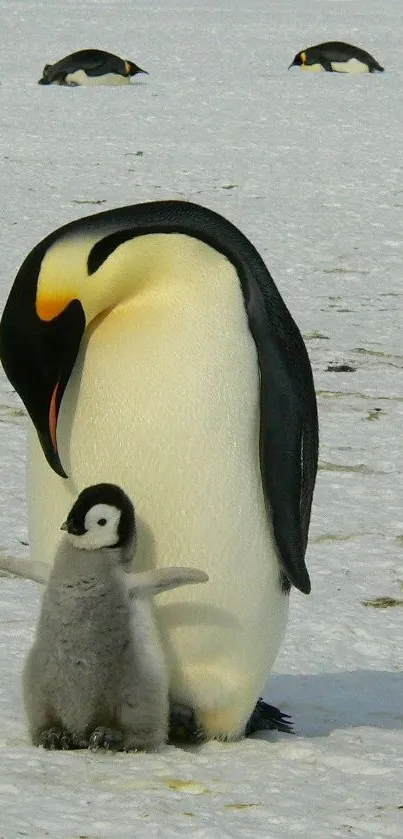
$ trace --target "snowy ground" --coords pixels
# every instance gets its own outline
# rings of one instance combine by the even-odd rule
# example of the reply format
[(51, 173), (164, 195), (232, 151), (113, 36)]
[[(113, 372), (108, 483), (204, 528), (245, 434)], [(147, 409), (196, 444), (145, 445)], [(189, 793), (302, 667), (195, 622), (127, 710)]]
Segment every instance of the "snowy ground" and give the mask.
[[(0, 237), (2, 306), (22, 258), (43, 236), (66, 221), (95, 211), (145, 200), (179, 197), (197, 201), (224, 214), (248, 235), (261, 252), (306, 339), (314, 369), (321, 419), (321, 456), (308, 559), (313, 585), (311, 597), (293, 593), (288, 633), (265, 696), (295, 718), (296, 735), (269, 735), (230, 745), (210, 743), (197, 749), (164, 748), (159, 755), (54, 754), (29, 746), (20, 695), (20, 672), (37, 617), (38, 599), (34, 584), (0, 576), (0, 838), (108, 839), (187, 836), (204, 839), (253, 838), (403, 837), (403, 444), (403, 351), (402, 347), (403, 273), (401, 132), (403, 123), (401, 36), (401, 0), (201, 0), (131, 3), (118, 0), (24, 2), (0, 0), (2, 41), (0, 98), (2, 203)], [(6, 379), (0, 377), (1, 552), (25, 557), (24, 414)], [(43, 65), (87, 45), (108, 49), (134, 60), (151, 72), (126, 89), (89, 89), (38, 88)], [(354, 77), (285, 70), (299, 49), (329, 39), (344, 39), (368, 49), (387, 69), (383, 75)], [(341, 364), (354, 368), (348, 373), (328, 369)]]

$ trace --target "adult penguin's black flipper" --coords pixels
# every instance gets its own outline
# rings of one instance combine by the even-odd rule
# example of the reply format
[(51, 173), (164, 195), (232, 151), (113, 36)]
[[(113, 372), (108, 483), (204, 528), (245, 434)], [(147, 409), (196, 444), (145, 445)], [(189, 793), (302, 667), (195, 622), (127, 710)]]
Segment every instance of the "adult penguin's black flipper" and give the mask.
[(305, 556), (318, 457), (318, 424), (316, 400), (310, 362), (303, 339), (265, 266), (255, 265), (252, 270), (248, 266), (241, 278), (250, 328), (256, 344), (261, 377), (261, 391), (260, 460), (262, 480), (269, 520), (271, 519), (286, 587), (292, 584), (305, 594), (310, 592), (310, 582), (305, 563)]

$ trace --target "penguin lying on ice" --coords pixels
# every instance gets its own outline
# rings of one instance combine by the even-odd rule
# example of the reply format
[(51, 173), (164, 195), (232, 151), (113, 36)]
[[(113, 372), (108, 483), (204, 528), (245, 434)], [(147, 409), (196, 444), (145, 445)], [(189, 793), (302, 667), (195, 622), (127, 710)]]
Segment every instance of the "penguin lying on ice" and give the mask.
[[(31, 251), (20, 268), (4, 310), (0, 328), (0, 354), (6, 374), (24, 402), (32, 420), (28, 448), (28, 527), (32, 559), (51, 564), (58, 545), (57, 530), (80, 487), (105, 479), (118, 484), (138, 501), (138, 560), (158, 567), (179, 564), (205, 569), (215, 584), (162, 594), (155, 611), (171, 678), (169, 688), (173, 702), (192, 708), (197, 727), (206, 738), (235, 739), (264, 727), (284, 727), (284, 719), (259, 700), (285, 631), (291, 585), (308, 594), (311, 585), (304, 560), (318, 457), (317, 409), (311, 367), (304, 342), (263, 261), (247, 237), (220, 215), (189, 202), (163, 201), (125, 207), (77, 220), (50, 234)], [(154, 543), (153, 553), (142, 521), (148, 522)]]
[(38, 83), (42, 85), (56, 84), (70, 86), (119, 85), (130, 83), (130, 77), (140, 73), (148, 74), (131, 61), (124, 60), (113, 54), (97, 49), (86, 49), (68, 55), (54, 64), (45, 65), (42, 77)]
[(167, 741), (169, 713), (168, 679), (165, 661), (155, 631), (150, 602), (151, 595), (190, 583), (207, 582), (207, 574), (192, 568), (168, 568), (135, 574), (127, 571), (135, 546), (135, 519), (132, 503), (120, 488), (111, 484), (100, 484), (82, 490), (61, 529), (67, 533), (58, 549), (43, 598), (35, 641), (26, 661), (23, 678), (25, 706), (33, 744), (51, 748), (69, 748), (104, 747), (119, 750), (137, 749), (154, 750)]
[(325, 71), (343, 73), (372, 73), (376, 71), (382, 72), (384, 69), (369, 53), (357, 47), (341, 42), (336, 41), (323, 43), (306, 49), (297, 54), (289, 68), (293, 66), (300, 66), (301, 69), (315, 71)]

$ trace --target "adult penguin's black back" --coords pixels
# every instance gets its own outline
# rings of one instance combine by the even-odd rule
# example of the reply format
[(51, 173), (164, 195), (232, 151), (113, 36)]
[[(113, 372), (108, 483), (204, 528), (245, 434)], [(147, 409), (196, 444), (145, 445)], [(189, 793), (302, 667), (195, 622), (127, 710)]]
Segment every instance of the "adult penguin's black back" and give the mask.
[(294, 58), (290, 66), (299, 66), (303, 69), (322, 69), (329, 72), (338, 72), (347, 73), (368, 72), (372, 73), (376, 71), (383, 72), (384, 68), (378, 63), (374, 57), (364, 50), (358, 47), (342, 42), (332, 41), (322, 43), (305, 49), (299, 52)]

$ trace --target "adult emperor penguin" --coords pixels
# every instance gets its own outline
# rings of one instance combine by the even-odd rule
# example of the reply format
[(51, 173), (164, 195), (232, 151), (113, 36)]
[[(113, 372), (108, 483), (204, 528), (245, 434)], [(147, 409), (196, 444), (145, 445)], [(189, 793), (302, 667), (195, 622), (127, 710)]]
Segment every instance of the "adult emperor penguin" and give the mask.
[(140, 73), (148, 74), (132, 61), (122, 59), (115, 55), (105, 51), (96, 49), (86, 49), (71, 54), (63, 58), (54, 64), (45, 65), (42, 77), (38, 83), (42, 85), (56, 84), (70, 86), (119, 85), (130, 83), (130, 77)]
[(249, 240), (225, 218), (201, 206), (175, 200), (127, 206), (76, 220), (51, 233), (31, 251), (18, 272), (3, 313), (0, 329), (0, 354), (6, 374), (24, 402), (32, 421), (29, 435), (27, 488), (30, 550), (34, 561), (51, 563), (57, 549), (58, 527), (81, 487), (105, 480), (119, 485), (137, 504), (138, 546), (136, 562), (166, 566), (178, 564), (205, 569), (211, 581), (204, 586), (161, 595), (155, 608), (170, 674), (170, 693), (173, 701), (193, 708), (197, 724), (207, 738), (235, 739), (264, 725), (259, 699), (284, 634), (291, 585), (308, 594), (311, 588), (305, 558), (318, 452), (317, 410), (311, 367), (304, 342), (263, 261)]
[(362, 49), (346, 43), (334, 41), (335, 42), (326, 42), (303, 50), (295, 56), (292, 63), (288, 69), (293, 66), (300, 66), (301, 69), (313, 71), (324, 71), (344, 73), (372, 73), (376, 71), (383, 71), (384, 69), (370, 54)]

